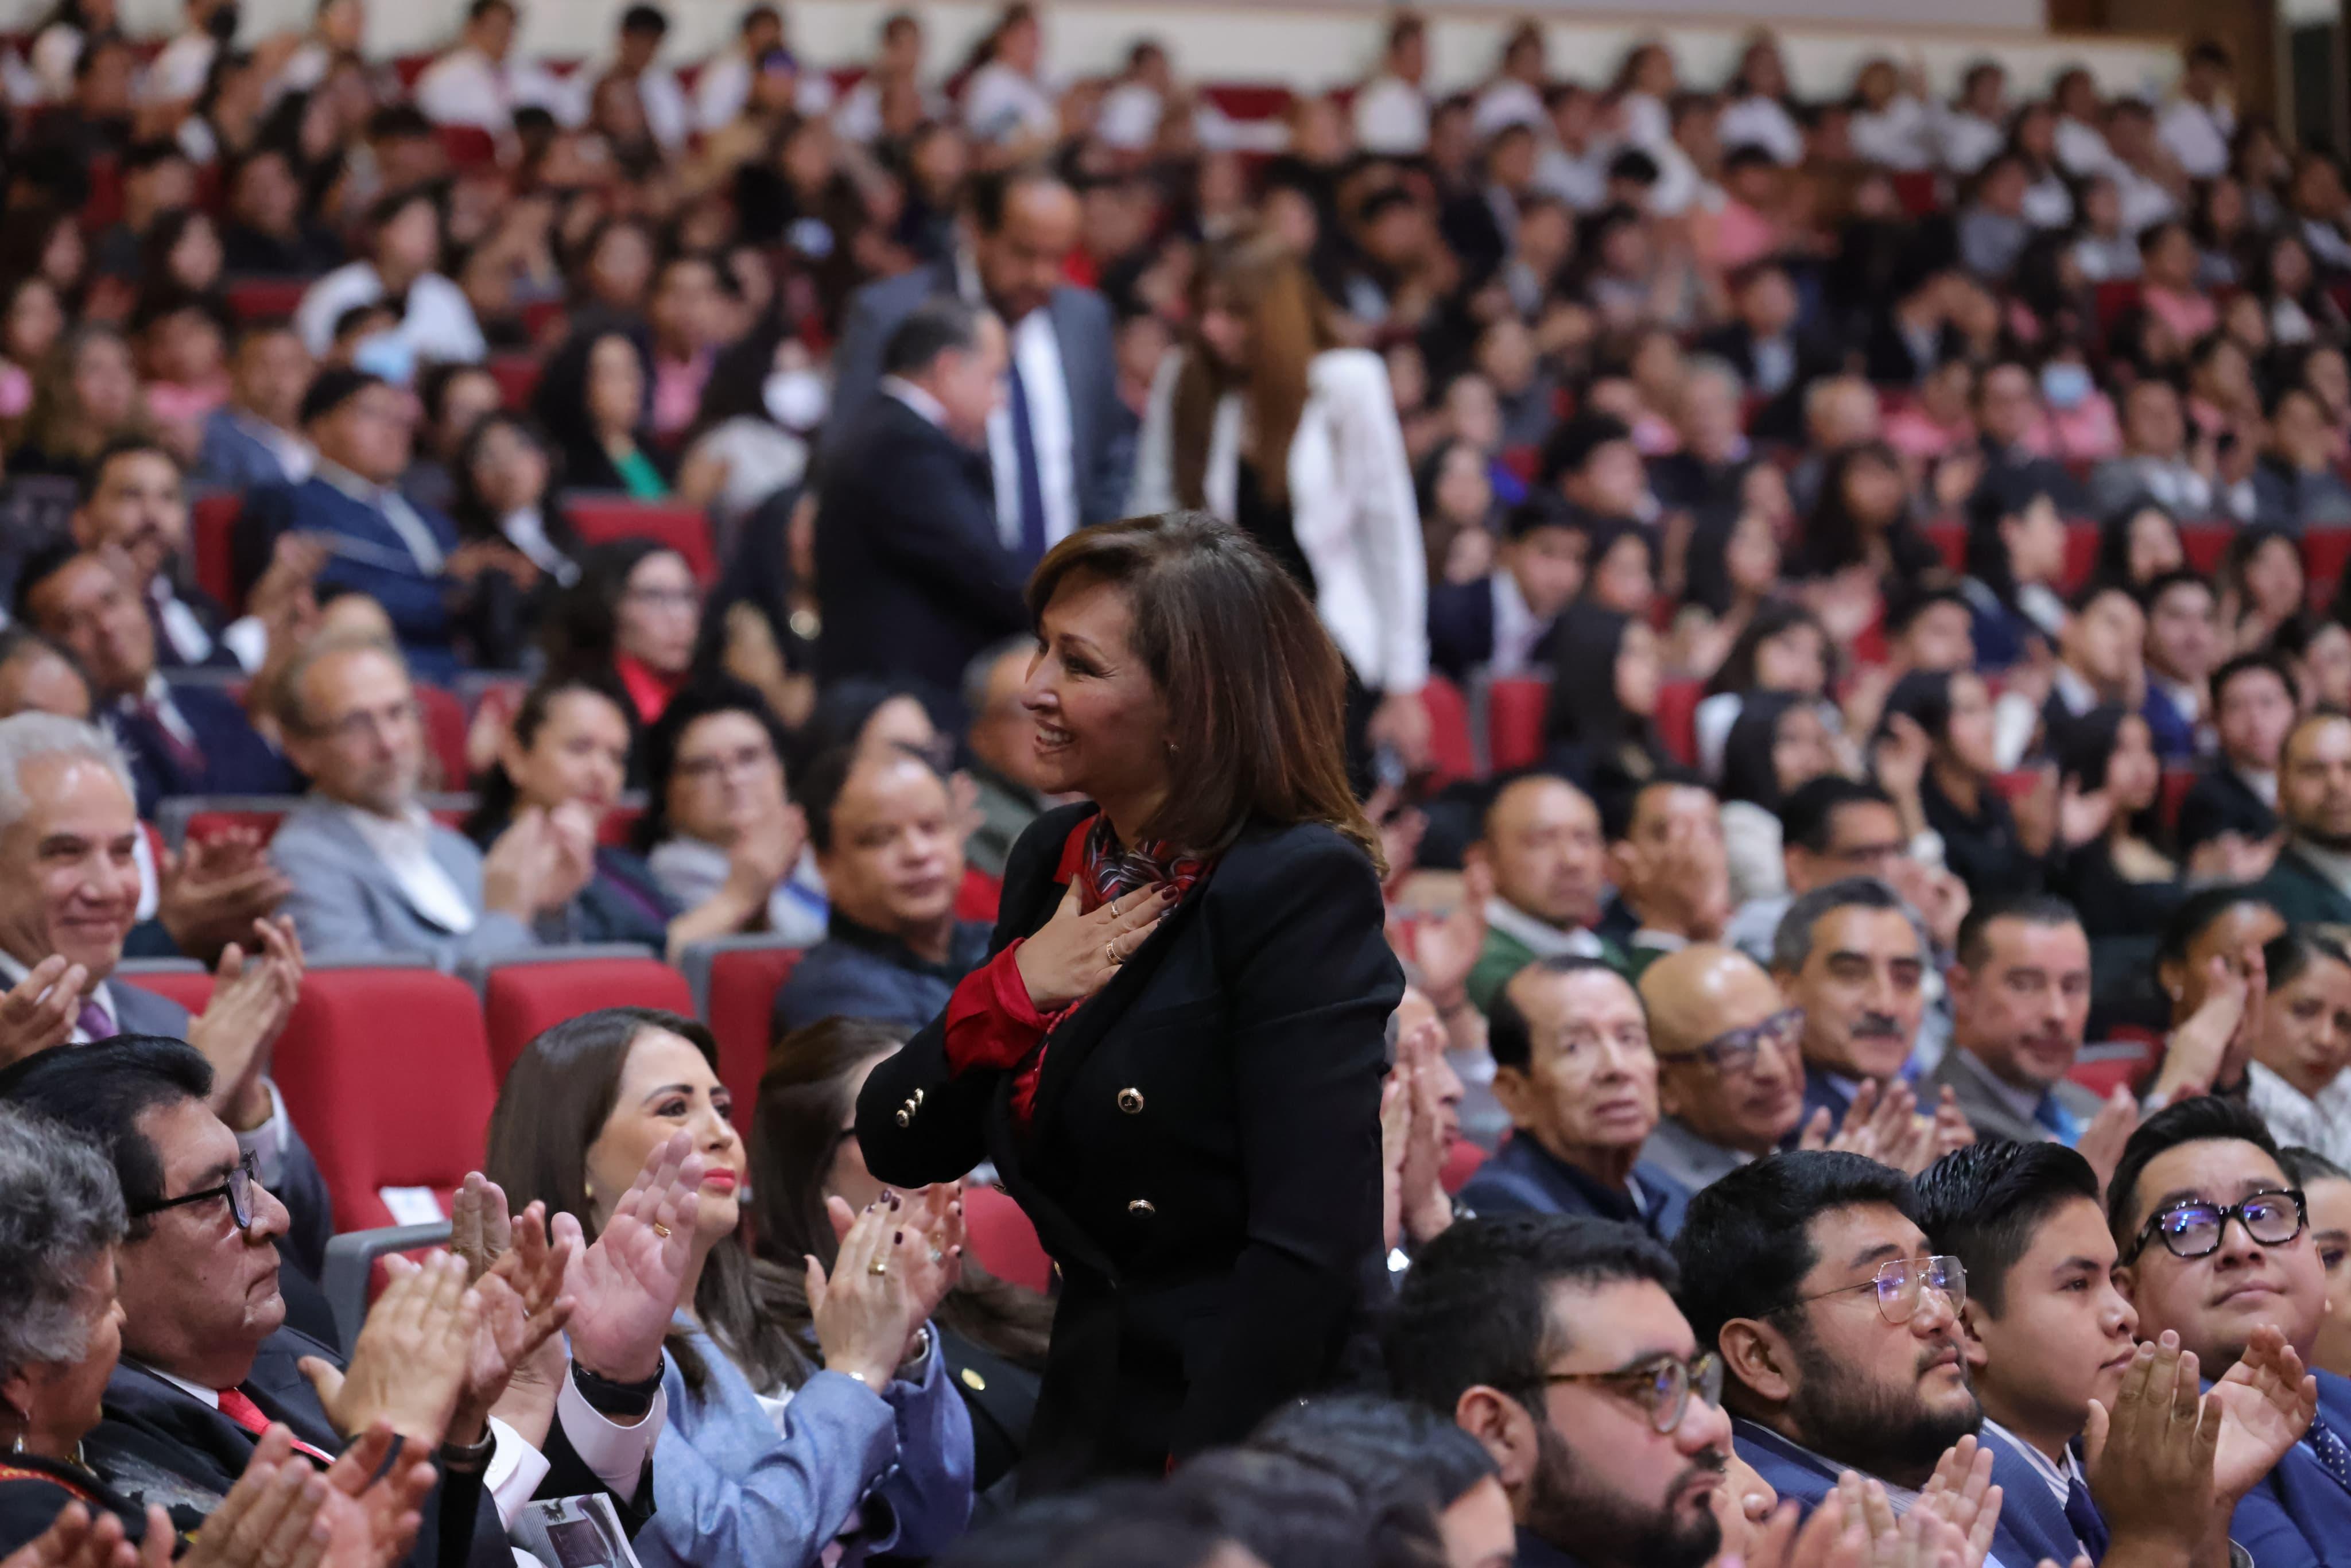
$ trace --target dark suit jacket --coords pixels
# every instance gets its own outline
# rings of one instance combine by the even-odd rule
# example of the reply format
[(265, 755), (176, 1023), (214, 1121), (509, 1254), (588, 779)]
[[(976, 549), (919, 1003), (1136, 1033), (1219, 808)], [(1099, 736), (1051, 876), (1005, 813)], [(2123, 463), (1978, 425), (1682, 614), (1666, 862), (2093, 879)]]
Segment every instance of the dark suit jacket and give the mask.
[(110, 714), (107, 722), (122, 743), (130, 763), (141, 816), (152, 818), (157, 802), (166, 797), (209, 794), (265, 795), (296, 793), (300, 788), (295, 770), (255, 730), (239, 704), (225, 691), (204, 686), (172, 685), (170, 699), (193, 730), (199, 757), (193, 765), (183, 762), (167, 741), (161, 723), (127, 706)]
[[(318, 580), (321, 589), (352, 589), (378, 601), (388, 614), (414, 675), (423, 680), (451, 683), (458, 671), (447, 580), (420, 569), (408, 547), (379, 510), (353, 498), (319, 477), (312, 477), (298, 486), (264, 488), (249, 495), (234, 533), (239, 581), (251, 584), (266, 567), (278, 535), (292, 529), (323, 536), (331, 553)], [(414, 508), (444, 553), (455, 550), (460, 541), (455, 524), (434, 510)]]
[(1459, 685), (1492, 658), (1495, 612), (1491, 580), (1480, 578), (1468, 583), (1433, 582), (1428, 585), (1426, 610), (1430, 666)]
[[(2259, 1568), (2339, 1568), (2351, 1563), (2351, 1494), (2328, 1473), (2306, 1441), (2295, 1445), (2265, 1479), (2242, 1500), (2231, 1519), (2231, 1538), (2247, 1550)], [(2325, 1371), (2315, 1373), (2320, 1393), (2319, 1416), (2336, 1436), (2351, 1442), (2351, 1381)]]
[(2258, 894), (2271, 903), (2289, 924), (2322, 923), (2337, 924), (2351, 923), (2351, 899), (2300, 853), (2291, 840), (2279, 853), (2270, 872), (2255, 885)]
[(1636, 1162), (1630, 1177), (1642, 1200), (1637, 1207), (1628, 1199), (1607, 1192), (1590, 1177), (1566, 1166), (1523, 1132), (1515, 1133), (1473, 1175), (1459, 1194), (1464, 1204), (1477, 1213), (1528, 1212), (1591, 1216), (1638, 1226), (1662, 1242), (1670, 1242), (1679, 1228), (1689, 1194), (1657, 1166)]
[[(1076, 513), (1081, 526), (1123, 517), (1131, 474), (1134, 446), (1124, 431), (1127, 417), (1117, 392), (1111, 314), (1102, 297), (1089, 289), (1063, 286), (1054, 291), (1047, 306), (1059, 344), (1071, 420)], [(917, 305), (936, 295), (956, 292), (956, 270), (950, 260), (866, 285), (850, 298), (840, 340), (833, 352), (834, 388), (821, 449), (828, 466), (877, 392), (883, 353), (890, 336)]]
[(972, 657), (1029, 625), (1022, 594), (1024, 574), (998, 535), (987, 457), (961, 444), (895, 397), (875, 397), (827, 460), (815, 529), (816, 589), (824, 612), (815, 663), (820, 682), (852, 676), (892, 676), (917, 680), (951, 706), (958, 706), (962, 674)]
[(2223, 760), (2216, 759), (2201, 769), (2181, 801), (2177, 828), (2179, 851), (2183, 858), (2199, 845), (2231, 831), (2249, 838), (2264, 838), (2276, 831), (2279, 824), (2275, 811)]
[(1979, 1441), (1993, 1454), (1992, 1482), (2001, 1488), (2004, 1500), (1999, 1529), (2020, 1542), (2026, 1554), (2022, 1560), (2037, 1563), (2046, 1559), (2068, 1565), (2086, 1550), (2037, 1467), (2006, 1436), (1987, 1427), (1979, 1433)]
[[(883, 1180), (914, 1185), (954, 1177), (989, 1157), (1064, 1274), (1049, 1360), (1022, 1472), (1023, 1491), (1071, 1487), (1102, 1472), (1163, 1473), (1169, 1458), (1239, 1439), (1276, 1406), (1333, 1381), (1384, 1286), (1377, 1115), (1387, 1016), (1402, 994), (1402, 972), (1384, 939), (1378, 883), (1364, 853), (1323, 825), (1277, 826), (1255, 820), (1101, 990), (1066, 1016), (1049, 1040), (1027, 1130), (1014, 1126), (1011, 1071), (951, 1069), (941, 1019), (875, 1068), (858, 1103), (857, 1131), (868, 1166)], [(1065, 895), (1058, 874), (1069, 837), (1094, 809), (1080, 804), (1048, 812), (1020, 837), (1008, 865), (994, 950), (1040, 929)]]

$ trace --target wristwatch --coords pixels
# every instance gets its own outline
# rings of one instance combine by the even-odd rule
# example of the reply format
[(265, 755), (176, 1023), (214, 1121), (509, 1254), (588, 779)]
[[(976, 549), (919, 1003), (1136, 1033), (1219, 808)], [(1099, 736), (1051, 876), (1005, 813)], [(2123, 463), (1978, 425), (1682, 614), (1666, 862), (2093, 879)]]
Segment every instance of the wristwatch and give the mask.
[(588, 1406), (600, 1414), (632, 1422), (647, 1415), (661, 1386), (666, 1364), (664, 1357), (657, 1359), (655, 1370), (650, 1377), (635, 1383), (622, 1383), (602, 1377), (575, 1360), (570, 1364), (573, 1385)]

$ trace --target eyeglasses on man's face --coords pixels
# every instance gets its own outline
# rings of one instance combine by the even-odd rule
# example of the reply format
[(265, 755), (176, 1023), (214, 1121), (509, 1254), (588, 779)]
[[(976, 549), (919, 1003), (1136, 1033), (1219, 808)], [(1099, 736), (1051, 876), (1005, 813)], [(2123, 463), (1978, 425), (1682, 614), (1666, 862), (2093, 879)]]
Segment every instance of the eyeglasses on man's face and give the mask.
[(1891, 1260), (1881, 1266), (1871, 1280), (1796, 1299), (1792, 1306), (1864, 1291), (1874, 1291), (1878, 1312), (1890, 1323), (1905, 1323), (1916, 1314), (1924, 1291), (1930, 1289), (1943, 1296), (1955, 1316), (1965, 1302), (1965, 1271), (1961, 1261), (1954, 1256), (1939, 1255)]
[(1547, 1385), (1588, 1383), (1599, 1385), (1634, 1402), (1644, 1410), (1653, 1429), (1663, 1436), (1676, 1432), (1686, 1415), (1693, 1391), (1708, 1406), (1719, 1406), (1724, 1375), (1723, 1363), (1709, 1350), (1687, 1362), (1676, 1355), (1664, 1355), (1641, 1365), (1618, 1371), (1545, 1374), (1543, 1381)]
[(237, 1166), (229, 1170), (224, 1181), (218, 1186), (140, 1206), (130, 1211), (132, 1218), (143, 1218), (167, 1210), (203, 1203), (225, 1197), (234, 1225), (241, 1233), (249, 1230), (255, 1213), (254, 1193), (259, 1188), (256, 1158), (252, 1151), (246, 1151)]
[(1751, 1026), (1728, 1030), (1686, 1052), (1658, 1055), (1661, 1064), (1700, 1060), (1723, 1078), (1741, 1077), (1753, 1070), (1759, 1053), (1766, 1047), (1784, 1056), (1795, 1051), (1802, 1036), (1804, 1015), (1802, 1008), (1788, 1008)]
[(2132, 1264), (2158, 1237), (2175, 1258), (2190, 1260), (2209, 1256), (2220, 1249), (2228, 1222), (2238, 1220), (2253, 1241), (2267, 1248), (2289, 1243), (2303, 1232), (2307, 1223), (2306, 1201), (2300, 1189), (2276, 1189), (2254, 1193), (2233, 1206), (2192, 1199), (2170, 1204), (2150, 1216), (2120, 1261)]

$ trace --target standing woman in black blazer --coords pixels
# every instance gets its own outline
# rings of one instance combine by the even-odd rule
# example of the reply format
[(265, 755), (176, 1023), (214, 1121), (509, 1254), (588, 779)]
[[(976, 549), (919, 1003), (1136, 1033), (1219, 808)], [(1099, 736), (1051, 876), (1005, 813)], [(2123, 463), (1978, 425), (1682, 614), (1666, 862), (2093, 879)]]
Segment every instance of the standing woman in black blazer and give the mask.
[(962, 984), (941, 1016), (872, 1071), (859, 1099), (856, 1133), (872, 1175), (905, 1186), (953, 1180), (988, 1158), (1061, 1269), (1062, 1289), (1020, 1484), (1030, 1494), (1117, 1472), (1163, 1473), (1171, 1459), (1242, 1437), (1275, 1406), (1332, 1381), (1382, 1274), (1379, 1102), (1386, 1019), (1402, 996), (1402, 972), (1385, 943), (1374, 836), (1346, 785), (1341, 740), (1344, 670), (1305, 594), (1259, 545), (1207, 514), (1176, 512), (1081, 529), (1046, 555), (1028, 591), (1041, 647), (1024, 687), (1041, 789), (1090, 798), (1040, 817), (1012, 848), (989, 961)]

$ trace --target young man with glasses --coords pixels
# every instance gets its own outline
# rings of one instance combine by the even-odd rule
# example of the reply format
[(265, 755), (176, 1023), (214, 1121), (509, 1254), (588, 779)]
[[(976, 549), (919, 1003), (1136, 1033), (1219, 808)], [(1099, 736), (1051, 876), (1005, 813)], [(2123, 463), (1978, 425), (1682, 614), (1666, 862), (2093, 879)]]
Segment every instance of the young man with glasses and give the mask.
[[(2324, 1269), (2307, 1225), (2306, 1199), (2285, 1176), (2275, 1144), (2256, 1113), (2229, 1099), (2205, 1095), (2179, 1103), (2151, 1116), (2127, 1142), (2106, 1192), (2110, 1232), (2119, 1253), (2114, 1281), (2136, 1308), (2142, 1339), (2169, 1332), (2210, 1370), (2239, 1360), (2275, 1363), (2277, 1337), (2300, 1359), (2310, 1357), (2327, 1305)], [(2235, 1509), (2230, 1531), (2262, 1568), (2351, 1562), (2351, 1381), (2323, 1372), (2314, 1375), (2317, 1409), (2307, 1428)], [(2216, 1388), (2233, 1409), (2251, 1401), (2232, 1388), (2252, 1386), (2234, 1370)]]
[(1396, 1393), (1449, 1416), (1493, 1455), (1518, 1527), (1518, 1563), (1530, 1568), (1704, 1568), (1723, 1543), (1714, 1507), (1730, 1456), (1729, 1426), (1719, 1404), (1722, 1372), (1673, 1304), (1674, 1261), (1656, 1243), (1631, 1227), (1587, 1217), (1511, 1214), (1456, 1223), (1417, 1255), (1384, 1335), (1384, 1359)]
[(1976, 907), (1960, 925), (1956, 966), (1946, 976), (1952, 1000), (1954, 1030), (1950, 1048), (1927, 1082), (1930, 1089), (1949, 1088), (1980, 1138), (2079, 1144), (2102, 1106), (2097, 1097), (2065, 1079), (2082, 1047), (2090, 1007), (2092, 977), (2089, 942), (2073, 906), (2054, 896), (2034, 895)]
[(1693, 1192), (1778, 1147), (1794, 1132), (1802, 1112), (1803, 1068), (1799, 1048), (1803, 1020), (1758, 963), (1732, 947), (1700, 944), (1659, 957), (1643, 973), (1640, 988), (1656, 1061), (1661, 1119), (1642, 1150), (1642, 1159)]

